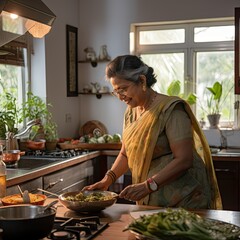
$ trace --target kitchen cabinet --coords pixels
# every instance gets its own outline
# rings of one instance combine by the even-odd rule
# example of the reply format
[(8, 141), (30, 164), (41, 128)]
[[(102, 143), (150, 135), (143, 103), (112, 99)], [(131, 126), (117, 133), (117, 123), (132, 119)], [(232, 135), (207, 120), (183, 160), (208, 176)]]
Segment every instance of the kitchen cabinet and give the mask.
[[(22, 191), (27, 190), (30, 192), (35, 193), (36, 193), (38, 188), (42, 188), (43, 186), (43, 181), (42, 177), (40, 177), (29, 181), (27, 181), (23, 183), (19, 184), (22, 190)], [(19, 193), (19, 189), (18, 189), (17, 185), (9, 187), (7, 189), (6, 195), (10, 195)]]
[(240, 161), (237, 161), (236, 158), (228, 158), (228, 160), (225, 156), (225, 158), (218, 158), (218, 161), (214, 160), (214, 166), (217, 179), (220, 192), (222, 198), (223, 208), (225, 210), (240, 210)]
[[(59, 170), (49, 174), (44, 175), (40, 177), (21, 183), (20, 186), (23, 191), (26, 190), (33, 193), (40, 192), (36, 189), (44, 189), (57, 194), (60, 194), (64, 192), (77, 191), (81, 189), (85, 186), (93, 183), (93, 166), (92, 164), (93, 160), (89, 160), (84, 162)], [(12, 186), (7, 188), (7, 195), (15, 194), (19, 192), (16, 184)]]
[[(89, 160), (84, 162), (53, 173), (43, 176), (43, 189), (44, 189), (57, 194), (64, 193), (62, 192), (78, 191), (88, 184), (92, 184), (93, 182), (93, 169), (92, 160)], [(53, 184), (56, 183), (58, 184)]]

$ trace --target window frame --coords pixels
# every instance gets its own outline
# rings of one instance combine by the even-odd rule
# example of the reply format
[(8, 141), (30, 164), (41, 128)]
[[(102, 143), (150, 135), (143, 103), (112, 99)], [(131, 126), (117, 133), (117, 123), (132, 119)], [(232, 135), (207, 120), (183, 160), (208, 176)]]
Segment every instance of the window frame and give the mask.
[[(140, 56), (141, 54), (168, 53), (174, 53), (180, 52), (184, 53), (184, 92), (188, 93), (191, 92), (196, 92), (196, 86), (194, 87), (195, 84), (190, 83), (196, 83), (196, 67), (195, 69), (196, 61), (196, 53), (199, 52), (219, 50), (222, 51), (234, 51), (234, 38), (232, 41), (198, 42), (194, 42), (194, 28), (197, 27), (232, 26), (234, 26), (234, 20), (233, 16), (228, 18), (210, 19), (203, 19), (180, 21), (163, 22), (149, 23), (145, 23), (131, 24), (130, 43), (130, 53)], [(139, 42), (139, 31), (154, 30), (179, 29), (177, 28), (181, 28), (185, 29), (185, 43), (168, 44), (140, 45)], [(192, 106), (194, 113), (196, 113), (196, 106)], [(235, 101), (239, 100), (240, 97), (235, 95)], [(237, 117), (234, 113), (234, 122)]]

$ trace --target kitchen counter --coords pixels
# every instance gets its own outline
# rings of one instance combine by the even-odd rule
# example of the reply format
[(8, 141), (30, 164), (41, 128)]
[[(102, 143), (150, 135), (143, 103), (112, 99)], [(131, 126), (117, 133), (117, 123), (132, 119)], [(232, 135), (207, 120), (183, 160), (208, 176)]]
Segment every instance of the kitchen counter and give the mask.
[[(117, 150), (102, 150), (100, 151), (92, 151), (82, 155), (70, 158), (71, 159), (63, 159), (56, 161), (50, 162), (46, 164), (43, 166), (31, 169), (29, 169), (7, 168), (7, 187), (8, 187), (22, 183), (47, 174), (52, 173), (57, 171), (80, 163), (100, 156), (117, 156), (119, 151)], [(222, 154), (220, 152), (212, 154), (214, 162), (215, 161), (221, 161), (225, 160), (238, 161), (240, 160), (240, 153), (238, 154), (232, 154), (229, 152)], [(103, 168), (107, 166), (105, 161), (105, 166), (103, 166)], [(35, 161), (34, 159), (31, 161)]]
[[(134, 240), (136, 239), (134, 235), (128, 231), (123, 232), (123, 229), (133, 220), (129, 212), (138, 211), (143, 211), (147, 210), (160, 209), (156, 207), (134, 205), (128, 204), (115, 204), (110, 207), (96, 214), (95, 212), (92, 216), (99, 216), (101, 222), (108, 222), (110, 226), (93, 239), (100, 240), (112, 239), (117, 240)], [(240, 211), (212, 210), (198, 210), (193, 212), (205, 217), (218, 220), (227, 222), (236, 225), (240, 227)], [(77, 213), (67, 209), (60, 203), (55, 206), (58, 206), (57, 211), (57, 216), (62, 217), (84, 217), (91, 216), (91, 214), (83, 214)], [(52, 201), (56, 199), (47, 199), (46, 204)]]
[[(56, 172), (57, 171), (86, 161), (90, 159), (92, 159), (101, 155), (101, 151), (93, 151), (82, 155), (66, 159), (60, 159), (56, 161), (53, 161), (49, 160), (49, 163), (47, 163), (42, 166), (34, 168), (31, 169), (31, 167), (27, 168), (7, 168), (7, 187), (8, 187), (22, 183), (50, 173)], [(38, 159), (37, 159), (33, 159), (30, 161), (42, 161)], [(105, 154), (107, 153), (102, 153)]]

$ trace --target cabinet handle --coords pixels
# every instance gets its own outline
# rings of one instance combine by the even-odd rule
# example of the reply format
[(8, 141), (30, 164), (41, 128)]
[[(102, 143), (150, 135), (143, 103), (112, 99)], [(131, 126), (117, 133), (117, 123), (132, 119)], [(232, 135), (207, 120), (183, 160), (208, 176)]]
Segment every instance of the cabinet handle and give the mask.
[(54, 182), (50, 182), (48, 186), (47, 185), (46, 190), (53, 187), (54, 186), (60, 182), (64, 181), (63, 180), (62, 178)]
[(218, 172), (230, 172), (230, 169), (224, 168), (226, 169), (217, 169), (216, 167), (215, 171)]

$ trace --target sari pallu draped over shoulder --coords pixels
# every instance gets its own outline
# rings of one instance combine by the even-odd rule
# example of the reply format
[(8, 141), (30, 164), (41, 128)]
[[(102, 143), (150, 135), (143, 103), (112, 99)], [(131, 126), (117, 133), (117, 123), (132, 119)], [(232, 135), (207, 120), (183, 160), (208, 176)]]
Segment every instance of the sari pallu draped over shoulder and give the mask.
[[(203, 160), (206, 167), (211, 188), (211, 209), (222, 209), (222, 205), (221, 198), (213, 165), (212, 158), (209, 146), (205, 137), (188, 103), (177, 97), (171, 97), (167, 96), (162, 99), (157, 100), (153, 106), (140, 117), (136, 121), (136, 108), (127, 108), (124, 121), (123, 142), (124, 142), (128, 159), (128, 164), (132, 174), (132, 183), (134, 184), (144, 182), (147, 178), (147, 177), (152, 159), (154, 149), (159, 135), (164, 129), (165, 125), (164, 119), (168, 119), (165, 112), (170, 115), (176, 104), (183, 103), (186, 111), (191, 120), (193, 133), (194, 147)], [(136, 204), (142, 204), (144, 200), (140, 200)]]

